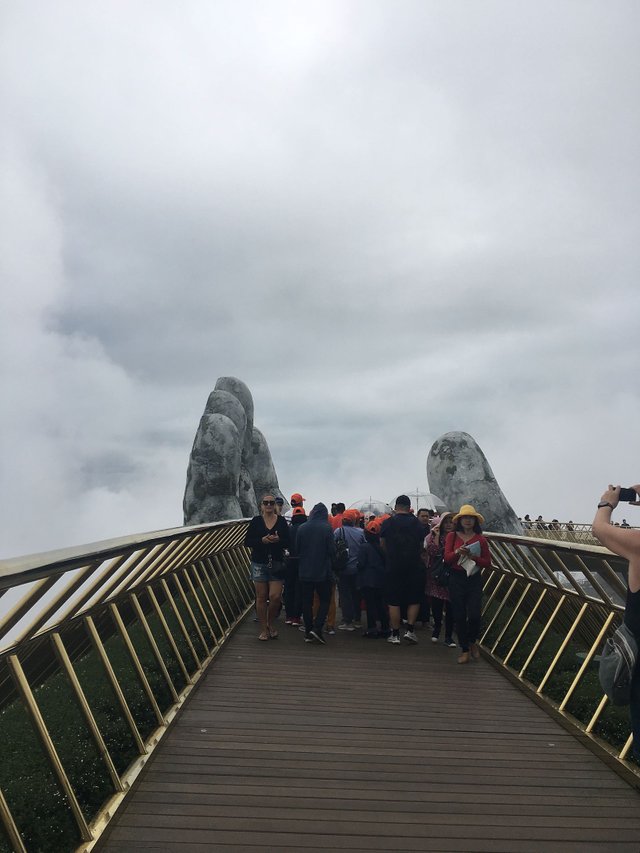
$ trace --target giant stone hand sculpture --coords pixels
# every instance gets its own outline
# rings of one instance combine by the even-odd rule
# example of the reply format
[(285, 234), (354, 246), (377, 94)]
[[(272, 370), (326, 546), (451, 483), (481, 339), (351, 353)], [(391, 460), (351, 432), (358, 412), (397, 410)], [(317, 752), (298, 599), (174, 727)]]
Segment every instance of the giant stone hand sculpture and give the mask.
[(277, 496), (282, 496), (268, 446), (263, 434), (253, 426), (254, 408), (252, 397), (247, 385), (234, 377), (222, 377), (217, 380), (214, 391), (210, 394), (196, 434), (189, 462), (183, 505), (185, 526), (257, 515), (257, 502), (263, 494), (269, 492)]
[(448, 432), (437, 439), (431, 447), (427, 461), (427, 477), (430, 491), (442, 497), (449, 509), (456, 511), (464, 504), (472, 504), (485, 518), (484, 530), (519, 535), (524, 533), (522, 525), (503, 493), (484, 454), (472, 436), (465, 432)]

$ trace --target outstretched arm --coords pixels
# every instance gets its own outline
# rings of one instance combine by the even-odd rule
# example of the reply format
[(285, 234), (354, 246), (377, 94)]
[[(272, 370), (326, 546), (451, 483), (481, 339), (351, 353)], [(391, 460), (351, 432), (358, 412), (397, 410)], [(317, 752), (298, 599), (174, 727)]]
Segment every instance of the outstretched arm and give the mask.
[[(629, 561), (629, 587), (632, 592), (640, 591), (640, 530), (618, 527), (611, 525), (611, 515), (613, 510), (619, 503), (620, 486), (613, 487), (611, 484), (601, 497), (600, 502), (608, 502), (611, 506), (605, 506), (597, 509), (592, 526), (593, 534), (603, 545), (616, 554), (623, 557)], [(640, 485), (632, 487), (640, 494)], [(637, 501), (635, 505), (640, 505)]]

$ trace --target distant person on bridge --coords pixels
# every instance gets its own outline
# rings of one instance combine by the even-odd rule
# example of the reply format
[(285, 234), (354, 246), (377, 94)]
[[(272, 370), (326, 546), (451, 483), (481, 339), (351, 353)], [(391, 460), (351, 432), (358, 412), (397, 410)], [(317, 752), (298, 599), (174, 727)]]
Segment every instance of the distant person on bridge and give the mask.
[(388, 571), (388, 586), (386, 592), (392, 632), (388, 639), (390, 643), (400, 644), (401, 609), (406, 606), (407, 618), (407, 629), (404, 636), (405, 640), (414, 644), (418, 642), (415, 632), (415, 627), (425, 586), (425, 568), (421, 559), (422, 547), (425, 536), (425, 528), (411, 512), (411, 502), (407, 495), (399, 495), (395, 503), (395, 515), (388, 518), (382, 523), (380, 535), (382, 549), (385, 554)]
[[(629, 561), (626, 604), (624, 619), (626, 625), (632, 632), (640, 646), (640, 530), (629, 528), (617, 527), (611, 524), (611, 514), (619, 503), (620, 487), (610, 485), (601, 496), (592, 526), (593, 535), (608, 549)], [(636, 761), (640, 764), (640, 658), (636, 663), (631, 689), (631, 699), (630, 708), (633, 737), (633, 754)], [(631, 487), (640, 495), (640, 484)], [(632, 505), (640, 506), (640, 501), (636, 500)]]
[(346, 508), (344, 502), (338, 502), (332, 505), (333, 508), (334, 506), (336, 511), (332, 510), (332, 514), (328, 517), (330, 525), (334, 531), (335, 530), (342, 525), (342, 518)]
[(346, 568), (338, 576), (339, 601), (342, 614), (342, 623), (338, 626), (338, 630), (352, 632), (360, 626), (361, 608), (361, 597), (358, 585), (358, 554), (360, 547), (365, 541), (364, 531), (357, 525), (360, 515), (356, 509), (348, 509), (342, 515), (342, 526), (334, 531), (334, 539), (344, 538), (349, 554)]
[(283, 597), (286, 616), (285, 624), (299, 627), (301, 623), (302, 605), (301, 590), (298, 573), (299, 563), (296, 540), (299, 526), (307, 522), (307, 516), (302, 506), (295, 506), (292, 511), (292, 516), (290, 524), (290, 534), (289, 555), (286, 561), (286, 568)]
[(367, 618), (367, 627), (362, 636), (370, 638), (389, 637), (389, 616), (383, 593), (386, 586), (387, 573), (384, 555), (381, 548), (379, 536), (381, 523), (374, 518), (368, 522), (365, 528), (365, 541), (360, 547), (358, 553), (358, 585), (365, 602)]
[(484, 518), (472, 505), (463, 505), (453, 519), (455, 529), (446, 536), (444, 558), (451, 566), (449, 591), (453, 608), (454, 622), (461, 653), (458, 658), (458, 663), (467, 664), (471, 658), (475, 660), (479, 659), (480, 652), (477, 640), (480, 632), (481, 614), (482, 582), (481, 569), (491, 566), (491, 557), (487, 540), (481, 535)]
[(432, 642), (437, 643), (439, 639), (442, 625), (443, 611), (445, 615), (445, 643), (448, 647), (455, 648), (456, 644), (453, 640), (453, 613), (448, 588), (437, 583), (432, 573), (434, 567), (440, 559), (444, 559), (444, 548), (447, 534), (453, 530), (453, 512), (443, 512), (440, 517), (439, 521), (425, 539), (426, 564), (427, 568), (426, 579), (426, 588), (430, 599), (434, 622), (432, 634)]
[(291, 495), (290, 502), (290, 509), (285, 513), (285, 517), (289, 523), (291, 523), (295, 508), (299, 508), (303, 509), (303, 503), (305, 502), (305, 498), (299, 493), (295, 493)]
[(261, 629), (258, 639), (264, 641), (278, 638), (278, 632), (274, 627), (281, 608), (282, 591), (284, 574), (284, 549), (289, 545), (289, 528), (284, 518), (276, 512), (276, 498), (271, 494), (264, 494), (261, 500), (260, 515), (254, 517), (249, 524), (245, 537), (245, 545), (251, 549), (251, 569), (256, 595), (256, 610)]
[[(299, 562), (298, 572), (302, 593), (302, 606), (305, 630), (305, 641), (325, 644), (323, 632), (333, 590), (333, 563), (335, 556), (335, 547), (332, 530), (329, 524), (327, 507), (319, 502), (312, 508), (308, 521), (299, 528), (296, 535), (296, 545)], [(313, 604), (314, 592), (319, 596), (319, 606), (315, 619), (313, 615)]]

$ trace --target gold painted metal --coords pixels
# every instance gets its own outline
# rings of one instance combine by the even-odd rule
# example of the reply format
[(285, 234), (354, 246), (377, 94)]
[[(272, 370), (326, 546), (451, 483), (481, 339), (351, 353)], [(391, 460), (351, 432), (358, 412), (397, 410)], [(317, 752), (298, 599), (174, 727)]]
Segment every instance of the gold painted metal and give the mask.
[(120, 635), (124, 643), (142, 686), (152, 708), (159, 726), (165, 725), (165, 719), (157, 703), (156, 699), (143, 668), (130, 636), (119, 611), (115, 603), (110, 603), (109, 609), (117, 626)]
[(521, 629), (516, 638), (508, 653), (503, 660), (504, 665), (506, 666), (509, 660), (519, 644), (520, 640), (522, 639), (546, 595), (548, 590), (545, 587), (542, 592), (532, 610)]
[(84, 620), (93, 644), (101, 660), (128, 725), (139, 753), (143, 756), (147, 751), (144, 743), (122, 690), (116, 676), (98, 632), (92, 617), (87, 615)]
[(179, 573), (173, 575), (172, 579), (175, 584), (179, 594), (197, 633), (206, 655), (210, 654), (212, 650), (207, 643), (190, 604), (180, 580)]
[[(217, 609), (214, 605), (207, 591), (207, 585), (215, 599), (215, 594), (212, 587), (206, 566), (202, 560), (200, 567), (195, 565), (191, 567), (198, 580), (200, 586), (210, 608), (219, 630), (222, 637), (224, 637), (226, 632), (224, 627), (220, 619), (220, 603), (216, 597)], [(203, 582), (203, 574), (205, 579)]]
[(519, 677), (521, 678), (535, 656), (538, 649), (542, 643), (545, 637), (552, 625), (558, 613), (566, 600), (566, 595), (562, 595), (557, 603), (551, 616), (547, 623), (545, 624), (524, 665), (519, 673)]
[(162, 586), (169, 605), (173, 612), (182, 633), (196, 664), (196, 669), (201, 669), (202, 663), (200, 658), (192, 642), (187, 629), (177, 607), (166, 580), (163, 578), (160, 582)]
[(33, 583), (31, 587), (19, 601), (11, 608), (0, 622), (0, 641), (5, 637), (7, 633), (15, 627), (43, 596), (57, 583), (58, 576), (51, 576), (42, 579)]
[(483, 643), (485, 638), (490, 631), (498, 617), (506, 605), (511, 593), (518, 583), (520, 579), (514, 578), (506, 594), (503, 598), (489, 624), (482, 635), (479, 643)]
[(130, 599), (150, 645), (155, 658), (166, 682), (167, 686), (171, 693), (174, 702), (177, 703), (179, 699), (177, 692), (155, 639), (142, 608), (138, 599), (134, 593), (131, 593)]
[(122, 791), (123, 787), (119, 776), (98, 726), (88, 703), (85, 694), (77, 677), (75, 670), (66, 650), (63, 640), (59, 634), (55, 633), (51, 637), (56, 654), (61, 665), (64, 670), (78, 702), (92, 737), (109, 773), (115, 791)]
[(61, 614), (60, 624), (65, 623), (77, 616), (87, 603), (93, 598), (100, 586), (104, 583), (117, 572), (122, 569), (131, 558), (130, 554), (125, 554), (110, 561), (104, 568), (100, 567), (96, 572), (96, 576), (94, 579), (83, 592), (80, 598), (76, 602), (71, 602), (69, 608)]
[(233, 587), (231, 583), (229, 568), (227, 562), (226, 555), (223, 551), (221, 554), (216, 554), (212, 561), (218, 566), (219, 572), (218, 579), (225, 598), (228, 602), (230, 610), (233, 616), (235, 622), (241, 609), (235, 602), (233, 596)]
[(183, 577), (189, 587), (194, 600), (196, 603), (199, 611), (206, 625), (213, 643), (213, 647), (217, 646), (216, 636), (205, 610), (201, 602), (195, 586), (189, 573), (189, 569), (186, 567), (183, 573)]
[(538, 694), (542, 693), (543, 689), (554, 670), (556, 665), (567, 646), (577, 627), (588, 608), (586, 601), (582, 606), (571, 627), (565, 636), (561, 644), (537, 689)]
[(149, 586), (147, 592), (170, 645), (179, 665), (186, 683), (190, 684), (192, 680), (170, 629), (158, 601), (152, 588)]
[(586, 727), (586, 732), (591, 733), (608, 702), (608, 697), (604, 695), (599, 704), (591, 719)]
[(23, 643), (35, 636), (40, 629), (71, 595), (83, 585), (89, 575), (93, 573), (100, 564), (100, 561), (95, 561), (77, 572), (77, 575), (52, 599), (51, 599), (43, 610), (39, 611), (37, 617), (30, 622), (16, 639), (14, 644), (18, 645)]
[(91, 840), (93, 836), (85, 819), (71, 784), (50, 735), (17, 655), (12, 654), (7, 657), (7, 663), (16, 686), (30, 718), (40, 739), (47, 757), (61, 786), (79, 830), (82, 839)]
[(205, 576), (212, 592), (212, 594), (218, 605), (220, 618), (226, 622), (225, 634), (229, 632), (231, 625), (231, 623), (226, 613), (226, 609), (221, 600), (216, 588), (219, 584), (214, 585), (214, 581), (218, 580), (215, 567), (211, 558), (207, 557), (203, 564), (206, 567)]
[(631, 748), (633, 741), (633, 735), (631, 734), (628, 738), (620, 753), (619, 757), (621, 760), (625, 760)]
[(0, 788), (0, 818), (15, 853), (27, 853), (26, 848), (9, 808), (3, 793)]
[(505, 635), (518, 612), (531, 587), (531, 582), (528, 582), (521, 594), (519, 599), (511, 615), (498, 636), (491, 649), (491, 653), (493, 654), (497, 648), (503, 637)]
[(559, 707), (559, 711), (564, 711), (571, 697), (587, 668), (601, 645), (605, 635), (611, 623), (615, 617), (615, 613), (611, 612), (606, 619), (602, 627), (584, 660), (580, 668), (562, 701)]
[(230, 615), (228, 618), (229, 624), (231, 626), (236, 617), (235, 609), (232, 605), (225, 575), (226, 568), (219, 555), (216, 555), (210, 560), (214, 567), (215, 578), (217, 583), (217, 587), (225, 602)]
[(508, 576), (504, 573), (499, 579), (492, 592), (488, 598), (486, 603), (482, 611), (483, 616), (487, 611), (497, 593)]
[[(80, 849), (89, 851), (146, 761), (149, 754), (230, 632), (247, 611), (252, 587), (247, 577), (248, 551), (243, 544), (247, 521), (241, 520), (121, 538), (93, 546), (91, 552), (76, 548), (0, 562), (0, 598), (24, 584), (24, 595), (1, 617), (0, 660), (6, 659), (23, 701), (38, 730), (45, 751), (74, 813), (84, 841)], [(62, 672), (71, 687), (89, 733), (107, 769), (114, 793), (107, 804), (84, 824), (60, 757), (52, 752), (53, 744), (36, 720), (37, 704), (28, 702), (26, 677), (18, 671), (19, 655), (32, 653), (34, 638), (49, 634)], [(91, 709), (90, 685), (81, 686), (71, 659), (72, 654), (59, 632), (82, 624), (100, 660), (140, 755), (120, 776), (107, 749), (102, 730)], [(159, 726), (144, 744), (93, 619), (102, 617), (109, 612)], [(162, 714), (141, 659), (122, 617), (120, 603), (129, 600), (171, 695), (172, 705)], [(146, 594), (187, 685), (178, 693), (137, 594)], [(198, 666), (191, 677), (151, 585), (158, 579), (180, 631)], [(0, 791), (0, 820), (15, 850), (24, 851), (24, 845), (6, 803)], [(202, 643), (204, 657), (194, 649), (188, 630)], [(82, 647), (80, 635), (69, 630), (69, 641)], [(214, 570), (212, 559), (225, 551)], [(194, 623), (187, 631), (185, 621)]]
[(529, 568), (535, 578), (537, 578), (540, 583), (545, 584), (549, 581), (557, 588), (561, 590), (562, 589), (562, 585), (552, 572), (547, 570), (541, 571), (532, 560), (530, 554), (519, 544), (515, 544), (514, 549)]

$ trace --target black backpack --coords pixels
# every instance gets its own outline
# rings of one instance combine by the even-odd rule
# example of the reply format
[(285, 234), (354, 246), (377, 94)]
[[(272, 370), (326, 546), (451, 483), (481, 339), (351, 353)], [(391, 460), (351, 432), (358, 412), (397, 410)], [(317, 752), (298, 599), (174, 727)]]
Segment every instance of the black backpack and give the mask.
[(349, 549), (346, 540), (346, 536), (343, 528), (340, 528), (341, 535), (338, 536), (335, 543), (335, 552), (334, 570), (339, 573), (345, 570), (348, 564), (349, 558)]
[(599, 670), (599, 678), (602, 689), (614, 705), (629, 705), (631, 697), (631, 682), (638, 655), (638, 646), (635, 636), (624, 622), (610, 638), (606, 640), (600, 661)]

